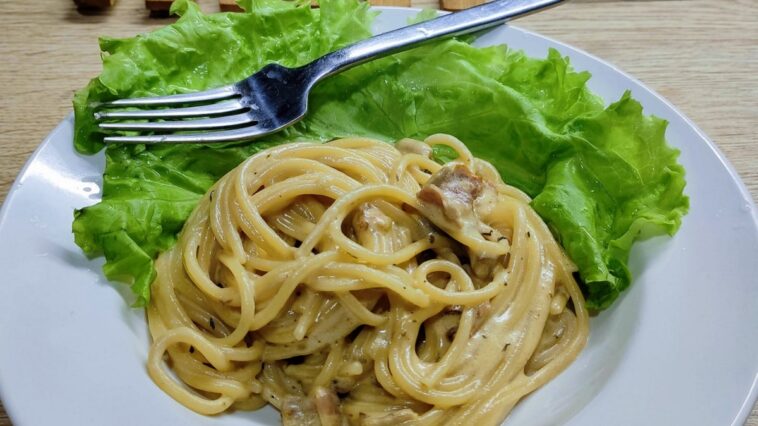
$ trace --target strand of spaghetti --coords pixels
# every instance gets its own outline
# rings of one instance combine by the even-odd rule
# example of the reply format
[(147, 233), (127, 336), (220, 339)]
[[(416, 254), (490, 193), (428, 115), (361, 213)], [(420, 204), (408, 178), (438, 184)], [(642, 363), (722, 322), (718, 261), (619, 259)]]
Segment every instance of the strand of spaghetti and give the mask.
[(304, 301), (303, 303), (304, 307), (303, 312), (298, 319), (293, 333), (294, 340), (302, 340), (315, 321), (318, 313), (315, 306), (320, 303), (317, 295), (313, 291), (306, 289), (304, 293)]
[(233, 301), (239, 303), (237, 293), (232, 289), (218, 287), (209, 276), (207, 271), (203, 269), (198, 260), (197, 255), (200, 248), (201, 235), (196, 231), (197, 227), (189, 227), (188, 232), (181, 234), (184, 241), (180, 241), (180, 245), (183, 245), (183, 252), (182, 259), (184, 263), (185, 271), (189, 277), (202, 292), (211, 297), (217, 300)]
[(178, 401), (189, 406), (194, 410), (204, 414), (215, 414), (226, 410), (234, 400), (231, 396), (222, 395), (214, 400), (209, 400), (191, 392), (174, 381), (163, 368), (161, 359), (168, 346), (181, 341), (190, 342), (203, 352), (210, 363), (221, 370), (228, 369), (230, 365), (221, 351), (201, 335), (195, 331), (188, 328), (178, 328), (166, 333), (160, 338), (153, 342), (148, 358), (148, 370), (151, 377), (162, 390)]
[(256, 330), (266, 325), (279, 313), (286, 303), (290, 296), (297, 286), (307, 276), (325, 264), (333, 260), (337, 257), (336, 253), (327, 252), (311, 257), (300, 262), (297, 269), (293, 271), (281, 285), (280, 289), (277, 293), (262, 310), (256, 312), (255, 318), (251, 324), (251, 330)]
[(283, 212), (274, 219), (271, 224), (272, 228), (273, 228), (280, 233), (295, 240), (302, 235), (307, 235), (314, 224), (303, 218), (298, 214), (289, 210)]
[[(341, 262), (336, 263), (324, 265), (323, 272), (328, 276), (337, 276), (341, 275), (346, 278), (352, 278), (357, 279), (368, 284), (384, 287), (391, 290), (395, 293), (403, 295), (403, 299), (408, 302), (424, 308), (429, 304), (429, 300), (428, 296), (411, 285), (411, 281), (408, 277), (408, 274), (401, 270), (391, 270), (393, 269), (379, 270), (365, 265)], [(372, 288), (370, 287), (363, 287), (358, 289)], [(322, 282), (322, 286), (329, 283)], [(325, 290), (328, 291), (337, 291), (335, 290)]]
[(441, 145), (449, 147), (456, 151), (458, 158), (455, 160), (464, 164), (471, 169), (474, 169), (474, 158), (466, 146), (458, 139), (449, 135), (443, 134), (435, 134), (426, 138), (424, 142), (430, 146)]
[(219, 207), (223, 205), (228, 205), (235, 189), (230, 187), (228, 180), (224, 179), (216, 184), (214, 188), (208, 194), (201, 202), (202, 204), (209, 203), (210, 216), (209, 218), (212, 231), (217, 241), (224, 249), (232, 251), (236, 256), (244, 256), (243, 252), (241, 239), (235, 228), (236, 224), (231, 210)]
[(230, 172), (231, 179), (234, 179), (235, 188), (240, 195), (236, 200), (236, 204), (244, 218), (244, 222), (251, 228), (245, 232), (249, 236), (257, 238), (265, 250), (275, 256), (287, 259), (292, 258), (293, 251), (291, 247), (283, 241), (279, 235), (267, 225), (265, 221), (261, 216), (250, 196), (241, 196), (248, 193), (247, 173), (242, 173), (253, 163), (259, 158), (254, 158), (245, 162), (239, 169), (239, 174), (236, 171)]
[(343, 197), (346, 191), (352, 188), (351, 186), (346, 184), (344, 180), (330, 176), (314, 176), (305, 175), (275, 183), (256, 193), (251, 199), (258, 207), (257, 214), (264, 215), (272, 211), (279, 211), (291, 203), (293, 199), (303, 195), (314, 195), (337, 199)]
[[(420, 361), (415, 351), (415, 343), (418, 336), (418, 328), (412, 326), (413, 319), (402, 317), (407, 316), (396, 309), (394, 314), (395, 320), (406, 331), (405, 335), (390, 342), (389, 366), (396, 384), (406, 393), (416, 399), (442, 407), (450, 407), (465, 403), (473, 397), (477, 390), (479, 383), (471, 377), (462, 382), (457, 380), (455, 389), (448, 391), (441, 390), (437, 388), (428, 388), (423, 384), (425, 375), (432, 371), (432, 366)], [(417, 312), (410, 317), (423, 318), (428, 317), (429, 313)]]
[(341, 342), (332, 346), (321, 370), (315, 379), (312, 386), (315, 389), (327, 385), (337, 373), (343, 360), (343, 353), (344, 351), (343, 342)]
[[(413, 275), (415, 286), (430, 296), (433, 302), (441, 303), (452, 305), (474, 306), (492, 298), (501, 291), (501, 287), (506, 283), (500, 280), (493, 280), (484, 287), (479, 289), (475, 289), (471, 279), (461, 267), (445, 260), (431, 260), (422, 264), (415, 270)], [(458, 288), (457, 292), (450, 291), (436, 287), (427, 280), (427, 276), (436, 272), (444, 272), (450, 275), (450, 282), (456, 284)]]
[(386, 319), (384, 316), (375, 314), (369, 310), (350, 292), (337, 292), (335, 293), (343, 306), (361, 323), (373, 326), (377, 326), (383, 323)]
[(473, 327), (474, 319), (476, 314), (474, 309), (466, 309), (461, 316), (453, 341), (444, 353), (442, 357), (435, 367), (424, 377), (422, 377), (422, 383), (428, 387), (432, 387), (440, 381), (453, 367), (464, 353), (467, 344)]
[(409, 154), (401, 157), (397, 163), (393, 165), (393, 173), (390, 174), (390, 183), (394, 184), (398, 184), (403, 176), (405, 176), (410, 166), (416, 166), (415, 170), (411, 170), (410, 172), (417, 183), (421, 184), (425, 183), (425, 180), (420, 182), (419, 177), (428, 178), (429, 174), (423, 173), (420, 175), (415, 174), (422, 169), (429, 170), (430, 174), (436, 172), (441, 168), (441, 165), (426, 157), (416, 154)]
[(219, 262), (228, 268), (234, 277), (236, 282), (235, 288), (239, 291), (240, 319), (232, 333), (225, 337), (216, 340), (217, 343), (229, 346), (233, 346), (241, 342), (250, 330), (254, 320), (256, 307), (254, 296), (254, 284), (247, 274), (239, 260), (227, 255), (220, 255), (218, 258)]
[(322, 216), (312, 232), (302, 243), (297, 252), (298, 257), (305, 256), (313, 249), (315, 245), (327, 232), (331, 227), (331, 230), (339, 229), (346, 215), (360, 204), (368, 199), (381, 197), (403, 203), (414, 208), (419, 208), (418, 203), (412, 195), (390, 185), (367, 185), (345, 194), (328, 208)]
[(279, 155), (284, 158), (295, 156), (302, 158), (313, 159), (342, 172), (347, 175), (354, 176), (358, 178), (357, 180), (364, 183), (383, 181), (384, 172), (382, 170), (360, 156), (355, 156), (350, 150), (338, 147), (330, 144), (324, 145), (316, 145), (310, 144), (301, 146), (298, 150), (288, 151), (283, 152)]
[[(172, 360), (172, 369), (183, 383), (192, 388), (205, 393), (218, 394), (228, 396), (236, 400), (247, 398), (258, 387), (254, 385), (252, 378), (260, 371), (260, 363), (250, 363), (241, 369), (225, 372), (221, 372), (205, 365), (201, 360), (174, 346), (166, 349)], [(202, 356), (193, 346), (194, 354), (198, 354), (198, 358)]]

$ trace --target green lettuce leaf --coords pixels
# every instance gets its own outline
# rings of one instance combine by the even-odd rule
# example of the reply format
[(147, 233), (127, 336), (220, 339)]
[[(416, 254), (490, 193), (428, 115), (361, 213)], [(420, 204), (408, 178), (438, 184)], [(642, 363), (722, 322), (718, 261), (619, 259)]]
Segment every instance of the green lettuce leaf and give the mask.
[[(172, 6), (172, 12), (182, 15), (176, 23), (148, 34), (126, 39), (101, 38), (100, 44), (103, 54), (103, 72), (74, 96), (75, 124), (75, 149), (84, 154), (96, 153), (104, 147), (103, 138), (94, 120), (92, 108), (99, 102), (125, 97), (149, 96), (183, 93), (210, 88), (240, 80), (270, 62), (275, 61), (288, 66), (299, 66), (355, 40), (370, 36), (369, 23), (373, 15), (366, 4), (345, 0), (327, 0), (323, 10), (314, 10), (301, 2), (257, 1), (241, 5), (250, 9), (251, 13), (202, 14), (196, 4), (187, 0), (178, 0)], [(231, 145), (138, 146), (114, 145), (106, 147), (106, 166), (103, 177), (102, 202), (76, 211), (73, 227), (76, 242), (88, 256), (105, 255), (104, 273), (108, 279), (130, 282), (137, 297), (136, 305), (143, 306), (149, 299), (149, 286), (155, 276), (153, 258), (175, 244), (177, 234), (199, 199), (213, 183), (248, 156), (259, 150), (289, 140), (299, 134), (296, 130), (288, 130), (265, 142)]]
[(680, 226), (682, 217), (688, 210), (688, 200), (683, 194), (684, 184), (684, 169), (676, 161), (679, 152), (666, 145), (664, 137), (666, 122), (658, 118), (643, 116), (641, 105), (625, 93), (621, 99), (604, 110), (582, 116), (570, 122), (566, 130), (572, 137), (573, 148), (570, 156), (565, 155), (548, 167), (545, 186), (532, 202), (533, 207), (553, 228), (580, 271), (588, 306), (597, 310), (606, 309), (630, 283), (631, 276), (626, 264), (631, 245), (636, 240), (662, 234), (673, 235)]
[[(683, 194), (684, 171), (677, 161), (678, 152), (665, 144), (665, 121), (643, 114), (641, 106), (627, 94), (608, 107), (585, 86), (590, 74), (572, 71), (568, 59), (551, 50), (545, 59), (530, 58), (504, 46), (476, 48), (463, 39), (439, 42), (366, 64), (331, 78), (315, 88), (310, 99), (310, 112), (304, 121), (265, 141), (223, 146), (107, 146), (102, 202), (75, 213), (74, 230), (76, 241), (88, 255), (106, 255), (105, 274), (111, 279), (130, 282), (140, 305), (149, 300), (149, 285), (154, 277), (153, 258), (173, 245), (182, 225), (201, 195), (221, 176), (255, 151), (280, 143), (305, 138), (326, 141), (337, 137), (361, 135), (391, 142), (403, 137), (423, 138), (433, 133), (449, 133), (461, 139), (476, 155), (493, 163), (507, 183), (517, 186), (534, 198), (533, 207), (546, 221), (578, 267), (589, 308), (606, 309), (631, 282), (626, 260), (634, 240), (676, 231), (689, 203)], [(175, 24), (148, 34), (124, 40), (103, 39), (104, 63), (103, 73), (77, 94), (74, 101), (76, 115), (75, 146), (83, 154), (100, 151), (103, 139), (91, 117), (93, 104), (114, 98), (178, 93), (199, 90), (238, 81), (271, 61), (294, 67), (368, 35), (373, 15), (364, 4), (349, 0), (323, 0), (319, 11), (298, 3), (270, 0), (240, 3), (248, 13), (203, 15), (191, 1), (178, 0), (173, 9), (182, 16)], [(435, 149), (436, 160), (443, 162), (455, 158), (449, 150)]]

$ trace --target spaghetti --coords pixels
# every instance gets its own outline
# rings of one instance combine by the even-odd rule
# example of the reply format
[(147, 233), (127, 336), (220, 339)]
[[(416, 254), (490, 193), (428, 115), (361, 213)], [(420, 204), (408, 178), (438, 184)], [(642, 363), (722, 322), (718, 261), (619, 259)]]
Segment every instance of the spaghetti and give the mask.
[[(552, 379), (572, 362), (586, 343), (589, 325), (583, 297), (571, 274), (575, 269), (522, 192), (504, 184), (491, 164), (475, 158), (459, 140), (446, 135), (434, 135), (422, 142), (406, 139), (392, 145), (368, 139), (350, 138), (323, 144), (297, 143), (278, 146), (256, 154), (218, 181), (199, 204), (184, 227), (176, 247), (160, 256), (147, 314), (152, 340), (147, 369), (158, 386), (176, 400), (198, 413), (215, 414), (230, 409), (257, 409), (268, 403), (280, 410), (284, 424), (358, 424), (375, 425), (498, 424), (520, 399)], [(432, 146), (442, 144), (458, 152), (458, 160), (443, 166), (431, 160)]]

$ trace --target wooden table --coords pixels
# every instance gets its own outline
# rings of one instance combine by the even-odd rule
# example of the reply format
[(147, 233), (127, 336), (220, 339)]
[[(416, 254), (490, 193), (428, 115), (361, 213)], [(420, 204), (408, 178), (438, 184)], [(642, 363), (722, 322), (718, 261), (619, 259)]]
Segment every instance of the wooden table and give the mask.
[[(641, 80), (675, 104), (710, 136), (726, 154), (744, 180), (754, 198), (758, 197), (758, 0), (650, 0), (646, 1), (602, 0), (577, 0), (549, 12), (519, 21), (519, 25), (571, 44), (612, 62)], [(0, 2), (2, 25), (0, 32), (0, 140), (0, 203), (4, 199), (13, 180), (28, 157), (48, 132), (70, 111), (73, 92), (99, 72), (100, 62), (96, 39), (98, 35), (127, 36), (166, 24), (168, 20), (147, 19), (142, 0), (119, 0), (115, 9), (107, 13), (85, 16), (76, 11), (71, 0), (4, 1)], [(199, 0), (205, 10), (214, 11), (218, 8), (213, 0)], [(436, 7), (436, 0), (413, 0), (415, 6)], [(754, 408), (747, 425), (758, 426), (758, 408)], [(0, 426), (11, 424), (0, 405)]]

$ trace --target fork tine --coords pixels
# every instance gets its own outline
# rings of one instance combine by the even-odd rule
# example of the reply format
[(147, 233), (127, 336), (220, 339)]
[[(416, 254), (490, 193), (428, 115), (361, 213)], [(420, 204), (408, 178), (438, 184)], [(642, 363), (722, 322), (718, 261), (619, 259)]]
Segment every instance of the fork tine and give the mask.
[(175, 131), (198, 130), (226, 128), (253, 123), (256, 121), (249, 113), (242, 113), (233, 115), (210, 118), (189, 120), (178, 120), (155, 122), (107, 122), (98, 124), (100, 128), (106, 130), (129, 131), (139, 130), (146, 131)]
[(97, 120), (120, 119), (180, 118), (184, 118), (219, 115), (239, 111), (246, 108), (244, 104), (238, 99), (234, 99), (213, 104), (180, 108), (168, 109), (157, 109), (129, 111), (123, 111), (119, 110), (113, 111), (108, 110), (94, 113)]
[(173, 134), (151, 135), (129, 136), (109, 136), (104, 138), (104, 143), (127, 143), (138, 144), (179, 143), (208, 143), (231, 142), (244, 141), (267, 135), (274, 132), (279, 129), (256, 125), (236, 129), (212, 132), (188, 134)]
[(171, 105), (220, 100), (229, 98), (240, 94), (236, 85), (229, 85), (201, 92), (164, 96), (122, 99), (103, 103), (97, 107), (114, 107)]

